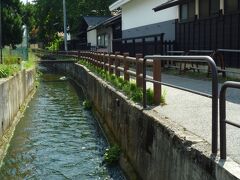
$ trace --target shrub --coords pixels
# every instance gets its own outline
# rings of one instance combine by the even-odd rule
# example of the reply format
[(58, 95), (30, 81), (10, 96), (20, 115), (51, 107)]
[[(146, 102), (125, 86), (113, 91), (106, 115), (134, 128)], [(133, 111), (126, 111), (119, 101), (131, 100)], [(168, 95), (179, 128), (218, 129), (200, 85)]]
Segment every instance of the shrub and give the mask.
[(106, 150), (104, 154), (104, 162), (106, 162), (108, 164), (112, 164), (117, 163), (120, 157), (121, 151), (120, 147), (118, 145), (114, 144), (113, 146), (109, 146), (111, 147), (107, 149)]
[(17, 64), (19, 63), (19, 58), (16, 56), (7, 54), (9, 55), (5, 56), (4, 60), (4, 64), (8, 65)]
[[(126, 81), (121, 77), (116, 77), (115, 75), (111, 74), (103, 69), (98, 67), (96, 67), (90, 63), (84, 60), (80, 60), (79, 63), (87, 67), (87, 68), (93, 72), (94, 72), (103, 79), (109, 82), (116, 88), (123, 91), (129, 98), (135, 102), (141, 103), (143, 98), (143, 96), (142, 89), (138, 87), (137, 86), (135, 82), (131, 81), (132, 82)], [(153, 101), (154, 95), (153, 90), (149, 88), (148, 88), (146, 92), (147, 102), (147, 104), (152, 105), (154, 104), (154, 99)], [(165, 90), (161, 96), (160, 103), (163, 105), (167, 104), (166, 103), (166, 92)]]
[(85, 100), (83, 103), (83, 106), (85, 110), (90, 110), (92, 108), (92, 104), (89, 100)]
[(134, 102), (142, 102), (143, 96), (142, 89), (138, 88), (137, 87), (136, 91), (133, 92), (131, 98)]
[(153, 105), (154, 103), (154, 99), (153, 101), (154, 97), (154, 94), (152, 89), (148, 88), (146, 91), (146, 95), (147, 101), (148, 104)]
[(166, 99), (167, 91), (164, 89), (162, 93), (160, 101), (162, 105), (166, 105)]
[(9, 76), (13, 75), (19, 71), (20, 69), (18, 65), (10, 65), (0, 64), (0, 78), (5, 78)]
[(58, 51), (59, 50), (61, 45), (63, 42), (63, 38), (58, 36), (57, 34), (56, 34), (52, 42), (48, 44), (50, 45), (46, 48), (50, 51)]

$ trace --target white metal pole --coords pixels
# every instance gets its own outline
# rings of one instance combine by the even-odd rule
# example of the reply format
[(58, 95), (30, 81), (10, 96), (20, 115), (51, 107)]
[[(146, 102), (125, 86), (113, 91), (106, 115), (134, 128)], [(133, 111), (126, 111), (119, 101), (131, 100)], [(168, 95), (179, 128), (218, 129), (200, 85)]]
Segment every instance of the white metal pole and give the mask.
[(68, 51), (67, 42), (67, 31), (66, 16), (66, 7), (65, 0), (63, 0), (63, 12), (64, 26), (64, 43), (65, 51)]

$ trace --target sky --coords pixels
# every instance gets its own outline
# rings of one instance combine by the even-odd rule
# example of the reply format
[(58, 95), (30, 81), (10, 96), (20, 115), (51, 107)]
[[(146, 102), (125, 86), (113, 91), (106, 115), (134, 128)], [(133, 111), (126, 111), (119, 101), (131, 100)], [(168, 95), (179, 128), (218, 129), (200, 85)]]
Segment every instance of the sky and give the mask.
[[(21, 2), (26, 3), (27, 0), (20, 0)], [(28, 2), (32, 2), (34, 0), (28, 0)]]

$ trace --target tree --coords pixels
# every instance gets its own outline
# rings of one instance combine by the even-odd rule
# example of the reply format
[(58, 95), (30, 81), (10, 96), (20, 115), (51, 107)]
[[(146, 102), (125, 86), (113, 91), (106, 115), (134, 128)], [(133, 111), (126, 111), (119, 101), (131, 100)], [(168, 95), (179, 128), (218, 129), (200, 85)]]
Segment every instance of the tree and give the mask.
[(37, 42), (36, 41), (36, 34), (38, 30), (37, 28), (36, 30), (36, 22), (35, 18), (36, 14), (36, 8), (35, 4), (27, 3), (28, 4), (23, 4), (22, 9), (22, 16), (23, 24), (27, 25), (29, 36), (29, 41), (33, 43)]
[(23, 23), (27, 25), (27, 27), (31, 30), (35, 27), (36, 23), (35, 18), (36, 12), (35, 14), (36, 9), (34, 4), (28, 3), (22, 6), (22, 19)]
[(21, 5), (22, 5), (19, 0), (2, 0), (2, 44), (3, 46), (8, 45), (13, 47), (16, 44), (18, 44), (22, 42), (22, 36), (23, 32), (22, 27), (22, 20), (21, 13), (22, 13), (21, 9)]
[[(37, 21), (38, 26), (36, 27), (38, 30), (38, 39), (46, 44), (47, 44), (53, 40), (57, 32), (63, 32), (63, 13), (62, 0), (36, 0), (36, 11), (37, 17), (36, 15)], [(66, 0), (67, 18), (67, 23), (70, 27), (70, 33), (74, 33), (78, 32), (79, 26), (79, 22), (82, 16), (92, 15), (99, 16), (111, 15), (109, 10), (108, 7), (113, 1), (113, 0), (76, 0)]]

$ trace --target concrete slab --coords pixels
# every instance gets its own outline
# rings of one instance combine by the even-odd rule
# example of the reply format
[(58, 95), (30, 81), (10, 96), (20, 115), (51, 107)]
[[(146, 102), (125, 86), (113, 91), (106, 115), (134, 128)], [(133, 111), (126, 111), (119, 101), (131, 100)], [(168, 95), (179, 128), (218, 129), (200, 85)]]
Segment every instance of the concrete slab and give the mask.
[[(192, 132), (197, 135), (205, 139), (211, 144), (211, 99), (198, 95), (169, 87), (163, 86), (167, 93), (166, 98), (167, 105), (163, 106), (158, 106), (154, 108), (154, 111), (159, 112), (161, 116), (165, 116), (173, 121), (177, 122), (181, 126)], [(176, 76), (172, 75), (162, 74), (162, 81), (167, 83), (172, 84), (206, 93), (211, 94), (211, 81), (198, 80), (189, 78)], [(238, 163), (240, 163), (240, 129), (227, 125), (227, 155), (231, 158)], [(227, 96), (227, 119), (239, 123), (239, 119), (240, 111), (239, 113), (240, 103), (240, 90), (229, 89)], [(147, 86), (151, 88), (151, 83), (148, 83)], [(220, 91), (221, 84), (219, 84), (219, 89)]]

